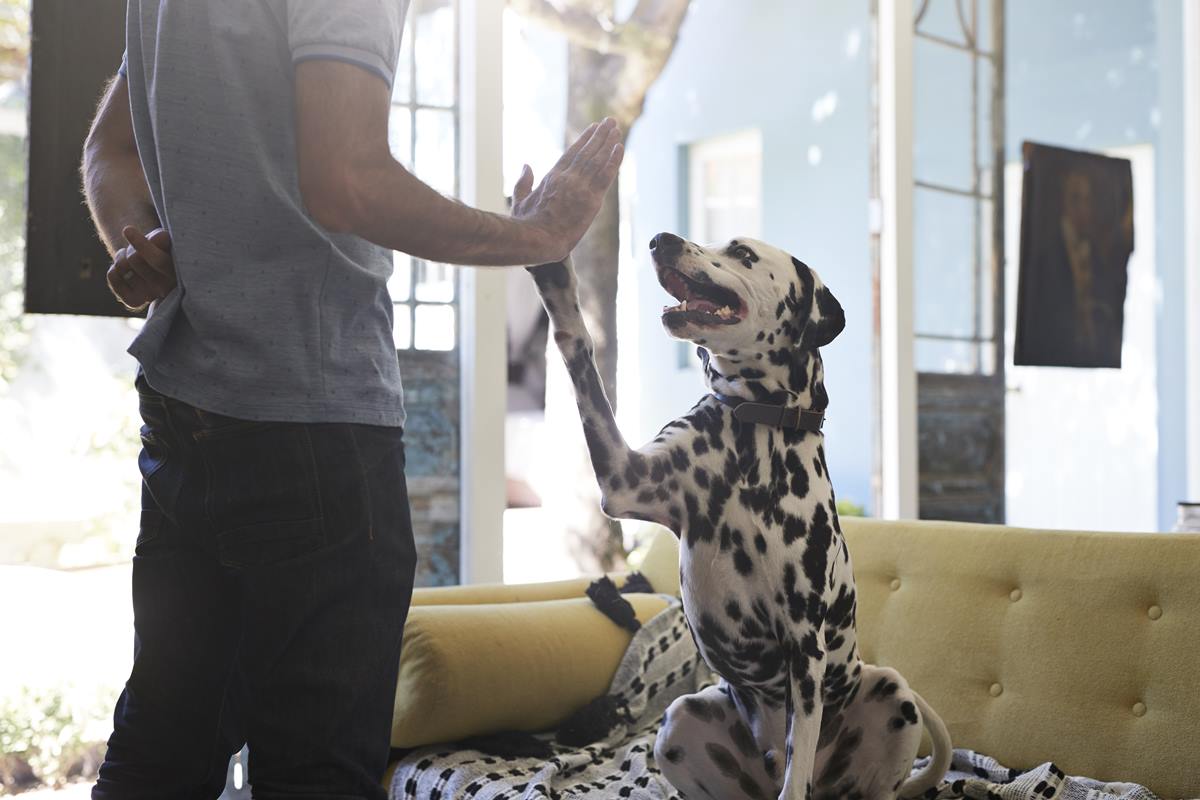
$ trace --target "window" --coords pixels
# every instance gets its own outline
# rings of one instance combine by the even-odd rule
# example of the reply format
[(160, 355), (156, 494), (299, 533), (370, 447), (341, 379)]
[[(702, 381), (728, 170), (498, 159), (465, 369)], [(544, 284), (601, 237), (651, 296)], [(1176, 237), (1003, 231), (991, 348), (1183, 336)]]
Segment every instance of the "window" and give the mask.
[(997, 334), (997, 245), (993, 238), (995, 206), (992, 178), (997, 149), (1002, 146), (1002, 121), (993, 119), (993, 111), (1000, 98), (995, 80), (997, 40), (992, 31), (992, 0), (924, 0), (916, 5), (913, 53), (914, 87), (914, 185), (915, 352), (917, 372), (992, 375), (996, 372)]
[[(691, 240), (706, 244), (726, 241), (739, 236), (761, 238), (761, 174), (762, 152), (761, 133), (756, 129), (702, 140), (688, 146), (688, 235)], [(680, 341), (677, 352), (677, 368), (688, 369), (699, 365), (694, 346)]]
[(726, 136), (707, 139), (693, 144), (688, 148), (689, 238), (702, 243), (721, 242), (741, 235), (758, 239), (761, 235), (761, 170), (762, 154), (761, 133), (755, 129)]
[[(394, 156), (422, 180), (446, 196), (459, 195), (458, 156), (458, 25), (457, 0), (415, 0), (405, 29), (393, 93), (389, 125), (389, 143)], [(450, 351), (456, 349), (458, 276), (454, 267), (425, 261), (397, 252), (393, 254), (395, 271), (388, 284), (395, 310), (394, 337), (397, 350)]]

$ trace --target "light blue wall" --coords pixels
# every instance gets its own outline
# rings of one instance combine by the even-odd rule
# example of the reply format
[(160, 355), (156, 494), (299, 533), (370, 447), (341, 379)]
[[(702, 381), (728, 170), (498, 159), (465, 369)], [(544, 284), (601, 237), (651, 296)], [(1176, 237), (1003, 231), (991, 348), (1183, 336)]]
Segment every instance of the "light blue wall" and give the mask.
[[(871, 296), (868, 218), (869, 146), (870, 31), (867, 0), (832, 3), (813, 0), (694, 0), (674, 55), (648, 97), (645, 112), (633, 130), (628, 147), (637, 165), (632, 234), (639, 265), (640, 368), (643, 433), (651, 433), (689, 407), (704, 391), (698, 371), (677, 369), (677, 345), (658, 330), (657, 319), (669, 296), (657, 285), (643, 246), (657, 231), (685, 231), (683, 192), (685, 174), (680, 148), (701, 139), (751, 128), (761, 129), (763, 145), (763, 238), (795, 255), (816, 269), (846, 309), (847, 329), (824, 353), (831, 404), (825, 431), (830, 469), (839, 497), (869, 505), (872, 462), (871, 369)], [(830, 92), (837, 93), (836, 111), (821, 122), (814, 121), (813, 104)], [(820, 163), (810, 164), (809, 149), (820, 148)]]

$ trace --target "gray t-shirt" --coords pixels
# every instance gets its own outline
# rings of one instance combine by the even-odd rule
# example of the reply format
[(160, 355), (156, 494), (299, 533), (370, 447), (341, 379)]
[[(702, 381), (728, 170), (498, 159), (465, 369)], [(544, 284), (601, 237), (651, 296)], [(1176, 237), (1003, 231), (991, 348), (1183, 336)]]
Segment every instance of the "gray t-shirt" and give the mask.
[(154, 389), (205, 410), (243, 419), (310, 422), (351, 422), (389, 426), (404, 425), (401, 381), (392, 335), (392, 306), (386, 284), (392, 270), (391, 252), (358, 237), (326, 232), (306, 212), (299, 189), (294, 121), (294, 63), (313, 58), (351, 62), (392, 82), (408, 0), (129, 0), (125, 63), (136, 142), (158, 215), (171, 236), (179, 287), (158, 304), (129, 349)]

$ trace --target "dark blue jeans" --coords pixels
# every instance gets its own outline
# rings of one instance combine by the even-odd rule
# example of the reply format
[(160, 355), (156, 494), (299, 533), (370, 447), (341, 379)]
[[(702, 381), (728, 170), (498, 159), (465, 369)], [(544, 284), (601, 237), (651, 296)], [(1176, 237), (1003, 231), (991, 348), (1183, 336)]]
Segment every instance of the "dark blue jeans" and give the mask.
[(138, 377), (143, 447), (138, 460), (143, 478), (141, 524), (133, 564), (136, 661), (115, 710), (113, 735), (92, 796), (96, 800), (216, 798), (223, 790), (229, 757), (248, 742), (251, 750), (249, 778), (255, 798), (385, 798), (380, 782), (387, 762), (402, 633), (411, 597), (416, 559), (410, 522), (401, 429), (351, 424), (304, 424), (244, 421), (205, 412), (155, 392)]

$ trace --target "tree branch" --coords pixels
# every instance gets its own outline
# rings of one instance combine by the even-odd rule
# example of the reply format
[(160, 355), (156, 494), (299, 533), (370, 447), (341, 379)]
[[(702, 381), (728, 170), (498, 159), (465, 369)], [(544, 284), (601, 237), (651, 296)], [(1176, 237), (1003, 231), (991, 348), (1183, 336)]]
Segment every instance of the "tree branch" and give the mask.
[(674, 45), (682, 19), (686, 13), (690, 0), (641, 0), (627, 22), (619, 23), (573, 5), (567, 0), (507, 0), (508, 6), (527, 18), (540, 24), (550, 30), (565, 36), (573, 44), (606, 55), (640, 56), (652, 60), (670, 52)]
[(674, 40), (690, 5), (690, 0), (639, 0), (628, 21), (647, 29), (660, 31), (664, 37)]
[(621, 43), (615, 26), (611, 20), (605, 21), (599, 20), (595, 15), (572, 7), (568, 4), (564, 7), (547, 0), (507, 0), (508, 6), (523, 16), (540, 24), (550, 30), (565, 36), (573, 44), (605, 54), (617, 53)]

